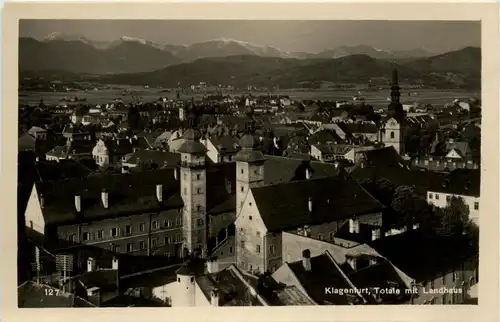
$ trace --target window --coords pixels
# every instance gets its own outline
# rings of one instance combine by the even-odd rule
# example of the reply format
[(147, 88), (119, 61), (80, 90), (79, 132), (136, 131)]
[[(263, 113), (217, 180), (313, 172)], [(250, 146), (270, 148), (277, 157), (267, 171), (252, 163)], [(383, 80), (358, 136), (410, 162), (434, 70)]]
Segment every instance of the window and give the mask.
[(252, 216), (250, 214), (249, 219), (250, 220), (252, 220)]
[(132, 243), (128, 243), (126, 246), (126, 251), (128, 252), (132, 252), (133, 250), (133, 245)]
[(196, 177), (197, 180), (200, 180), (200, 174), (197, 174)]
[(71, 234), (68, 236), (68, 240), (71, 242), (76, 242), (76, 234)]
[(323, 235), (319, 234), (317, 236), (318, 241), (319, 240), (323, 240)]
[(171, 244), (172, 242), (172, 237), (170, 236), (168, 236), (164, 238), (165, 245)]
[(125, 230), (126, 234), (130, 234), (132, 233), (132, 229), (131, 225), (126, 225)]
[(152, 246), (155, 247), (157, 244), (157, 238), (153, 238), (151, 241)]
[(474, 202), (474, 210), (479, 210), (479, 202)]
[(201, 206), (199, 205), (196, 206), (197, 211), (201, 211)]
[(275, 253), (275, 247), (274, 245), (270, 245), (269, 248), (269, 253), (270, 255), (274, 255)]
[(256, 245), (256, 252), (259, 253), (260, 253), (260, 245)]
[(176, 243), (181, 243), (182, 241), (182, 235), (176, 235)]
[(245, 173), (244, 172), (243, 168), (242, 170), (241, 168), (241, 174)]
[(165, 223), (165, 227), (170, 228), (172, 227), (172, 223), (171, 220), (165, 220), (164, 225)]
[(140, 241), (139, 244), (139, 249), (142, 250), (146, 248), (146, 244), (145, 241)]
[(256, 236), (259, 237), (260, 237), (260, 231), (256, 231)]
[(431, 193), (428, 194), (429, 198), (429, 199), (433, 199), (433, 194)]
[(232, 254), (233, 252), (233, 247), (230, 247), (229, 249), (229, 253)]
[(112, 228), (111, 231), (111, 236), (113, 237), (117, 237), (119, 234), (119, 229), (117, 228)]
[(140, 232), (144, 232), (145, 230), (145, 223), (140, 223), (139, 226), (139, 230)]
[(153, 221), (152, 224), (152, 229), (158, 229), (159, 227), (159, 221)]
[(187, 174), (185, 172), (183, 175), (184, 180), (188, 179), (187, 178)]
[(82, 237), (83, 241), (87, 241), (90, 240), (90, 233), (88, 232), (83, 232)]
[(249, 206), (252, 206), (252, 202), (249, 202)]
[(435, 199), (438, 200), (439, 200), (439, 194), (435, 194)]
[(330, 232), (329, 236), (330, 240), (334, 240), (335, 233), (334, 232)]
[(245, 242), (244, 241), (240, 241), (240, 247), (243, 248), (245, 247)]
[(241, 192), (244, 192), (244, 187), (242, 185), (241, 190)]
[(199, 218), (197, 221), (198, 226), (203, 226), (204, 224), (204, 219), (203, 218)]
[(448, 203), (451, 199), (451, 196), (449, 195), (448, 196), (447, 194), (446, 199)]
[(113, 245), (112, 248), (113, 252), (115, 252), (119, 253), (120, 251), (120, 246), (118, 245)]
[(201, 188), (197, 188), (197, 194), (201, 194)]
[(102, 230), (97, 230), (97, 238), (99, 239), (103, 238), (103, 235), (104, 231)]
[(183, 225), (182, 224), (182, 217), (180, 216), (178, 217), (177, 217), (176, 221), (176, 225), (179, 226)]
[(446, 285), (446, 274), (443, 274), (442, 279), (442, 285)]
[(395, 133), (394, 132), (390, 132), (390, 138), (393, 139), (395, 138)]

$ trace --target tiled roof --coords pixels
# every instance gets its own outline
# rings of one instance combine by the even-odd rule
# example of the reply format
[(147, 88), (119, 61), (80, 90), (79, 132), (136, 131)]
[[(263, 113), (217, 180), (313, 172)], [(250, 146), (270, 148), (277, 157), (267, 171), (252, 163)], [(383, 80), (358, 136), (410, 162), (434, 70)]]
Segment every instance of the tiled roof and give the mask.
[(264, 165), (264, 184), (269, 185), (307, 179), (306, 178), (306, 169), (309, 169), (312, 173), (312, 178), (318, 178), (335, 176), (339, 174), (340, 169), (335, 167), (335, 165), (321, 162), (308, 162), (307, 160), (284, 157), (272, 156), (266, 156), (266, 161)]
[(345, 132), (352, 135), (358, 133), (372, 134), (378, 132), (378, 129), (376, 125), (371, 123), (339, 123), (339, 125), (344, 131)]
[(384, 178), (390, 181), (396, 186), (406, 185), (415, 187), (415, 191), (420, 194), (426, 194), (430, 187), (434, 187), (438, 181), (440, 185), (445, 177), (444, 173), (429, 171), (413, 171), (405, 168), (391, 167), (379, 167), (368, 166), (364, 167), (357, 167), (351, 172), (351, 176), (358, 181), (366, 179), (375, 180)]
[[(59, 290), (49, 286), (41, 284), (39, 285), (31, 281), (27, 281), (18, 288), (18, 306), (21, 308), (54, 308), (77, 307), (96, 307), (93, 304), (81, 298), (69, 293), (63, 293)], [(46, 295), (46, 290), (50, 290), (54, 295), (50, 296)]]
[(157, 165), (158, 167), (162, 167), (166, 165), (171, 166), (177, 166), (180, 164), (181, 158), (179, 153), (167, 152), (160, 151), (154, 150), (138, 150), (132, 154), (126, 163), (133, 164), (137, 164), (139, 160), (144, 163), (145, 162), (150, 161)]
[[(387, 260), (383, 260), (380, 262), (355, 271), (346, 272), (348, 278), (354, 285), (357, 289), (373, 288), (377, 288), (388, 290), (396, 289), (399, 290), (400, 294), (382, 294), (380, 299), (382, 304), (402, 304), (409, 299), (409, 295), (406, 294), (407, 287), (396, 271), (393, 265)], [(367, 296), (364, 298), (370, 298), (370, 302), (375, 303), (379, 302), (375, 298)]]
[(456, 169), (446, 176), (443, 180), (439, 181), (433, 181), (429, 188), (429, 191), (445, 193), (457, 195), (463, 195), (479, 197), (480, 195), (480, 170), (470, 169)]
[(316, 304), (299, 289), (295, 286), (288, 286), (278, 290), (275, 293), (281, 305), (289, 306), (304, 305), (314, 305)]
[(217, 273), (204, 275), (196, 277), (196, 282), (208, 301), (211, 301), (211, 292), (216, 289), (219, 290), (219, 306), (261, 306), (262, 304), (252, 295), (251, 291), (246, 284), (242, 281), (241, 276), (243, 274), (237, 274), (237, 268), (233, 265)]
[(331, 130), (320, 130), (310, 136), (309, 135), (308, 141), (309, 145), (317, 144), (336, 143), (341, 142), (342, 140), (337, 134), (335, 131)]
[(237, 138), (232, 136), (227, 135), (225, 136), (220, 136), (222, 137), (214, 136), (210, 137), (210, 141), (211, 140), (213, 145), (217, 148), (219, 152), (229, 153), (233, 153), (238, 151), (239, 149), (238, 140)]
[[(53, 224), (59, 224), (71, 222), (79, 222), (137, 213), (143, 213), (164, 209), (181, 208), (183, 204), (179, 191), (180, 182), (174, 179), (173, 169), (164, 169), (128, 174), (100, 174), (92, 175), (84, 179), (74, 179), (51, 182), (38, 182), (36, 186), (38, 193), (43, 195), (44, 203), (43, 213), (46, 221)], [(163, 186), (163, 203), (159, 203), (156, 197), (156, 185), (160, 182)], [(101, 193), (104, 189), (108, 191), (109, 209), (104, 208), (101, 199)], [(76, 213), (74, 202), (75, 193), (81, 195), (81, 213)]]
[(315, 302), (321, 305), (342, 305), (355, 304), (356, 300), (362, 301), (362, 299), (355, 295), (351, 296), (336, 294), (329, 294), (329, 292), (325, 292), (325, 288), (352, 290), (353, 288), (339, 267), (328, 253), (310, 258), (311, 271), (306, 271), (302, 262), (300, 261), (288, 264), (291, 270), (307, 293)]
[[(297, 228), (306, 225), (312, 225), (326, 223), (344, 219), (356, 215), (379, 212), (384, 208), (382, 204), (376, 200), (351, 178), (342, 176), (305, 180), (295, 182), (252, 188), (251, 190), (263, 221), (269, 231), (280, 231)], [(308, 199), (312, 197), (312, 214), (308, 209)]]
[(356, 147), (352, 145), (334, 144), (315, 144), (314, 146), (324, 154), (331, 155), (329, 154), (337, 155), (341, 155), (343, 156), (355, 148)]

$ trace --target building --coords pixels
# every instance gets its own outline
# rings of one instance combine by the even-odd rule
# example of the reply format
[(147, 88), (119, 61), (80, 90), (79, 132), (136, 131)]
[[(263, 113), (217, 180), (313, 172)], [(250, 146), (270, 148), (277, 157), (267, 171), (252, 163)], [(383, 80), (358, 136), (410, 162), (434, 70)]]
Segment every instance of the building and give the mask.
[(45, 284), (41, 284), (31, 281), (27, 281), (18, 287), (18, 308), (38, 308), (42, 307), (47, 308), (64, 308), (87, 307), (95, 307), (97, 306), (86, 300), (71, 293), (64, 292), (57, 288)]
[(235, 161), (236, 154), (239, 150), (238, 139), (233, 136), (228, 135), (224, 136), (211, 136), (202, 140), (202, 143), (206, 146), (207, 150), (207, 155), (212, 162), (217, 163), (226, 162), (230, 162)]
[(399, 121), (396, 118), (392, 117), (384, 122), (380, 131), (381, 141), (386, 146), (391, 146), (401, 155), (405, 154), (404, 129), (403, 122)]
[(250, 188), (236, 219), (236, 242), (237, 266), (245, 271), (258, 272), (275, 271), (282, 263), (282, 256), (281, 233), (302, 230), (313, 236), (327, 236), (338, 231), (349, 219), (376, 227), (382, 226), (382, 217), (381, 212), (383, 205), (371, 196), (352, 179), (341, 174), (334, 177), (301, 180), (296, 182), (254, 187)]
[(371, 146), (362, 146), (342, 144), (315, 144), (311, 146), (311, 151), (310, 153), (312, 157), (323, 162), (330, 162), (343, 160), (348, 161), (352, 163), (356, 163), (360, 161), (361, 155), (363, 152), (375, 149), (375, 147)]
[(480, 170), (458, 169), (453, 171), (441, 181), (436, 181), (428, 188), (427, 197), (427, 202), (435, 206), (442, 208), (446, 207), (453, 197), (461, 198), (469, 208), (469, 218), (479, 225), (480, 197)]

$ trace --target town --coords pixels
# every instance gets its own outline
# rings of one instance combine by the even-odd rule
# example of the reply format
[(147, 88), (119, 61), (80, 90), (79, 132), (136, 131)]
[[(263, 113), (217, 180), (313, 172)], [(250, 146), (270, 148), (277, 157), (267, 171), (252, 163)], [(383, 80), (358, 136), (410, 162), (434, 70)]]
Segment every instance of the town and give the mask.
[[(393, 69), (387, 94), (389, 98), (384, 108), (375, 108), (360, 95), (347, 100), (300, 100), (272, 93), (234, 93), (226, 88), (196, 96), (173, 88), (174, 98), (159, 97), (156, 101), (129, 103), (103, 101), (98, 105), (72, 98), (62, 104), (45, 103), (42, 92), (39, 103), (20, 107), (18, 173), (19, 307), (128, 307), (341, 305), (384, 304), (472, 304), (478, 281), (478, 245), (480, 202), (481, 98), (457, 99), (445, 104), (402, 104), (402, 98), (410, 95), (400, 87), (398, 69)], [(355, 292), (361, 289), (394, 289), (390, 292)], [(432, 292), (441, 288), (460, 291)]]

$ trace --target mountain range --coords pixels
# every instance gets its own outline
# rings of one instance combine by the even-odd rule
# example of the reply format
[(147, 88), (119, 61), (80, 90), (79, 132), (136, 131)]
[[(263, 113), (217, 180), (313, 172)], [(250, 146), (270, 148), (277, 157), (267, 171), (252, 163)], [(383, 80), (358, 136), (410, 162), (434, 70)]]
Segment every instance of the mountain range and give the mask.
[(199, 59), (219, 57), (240, 56), (250, 56), (297, 59), (335, 59), (353, 55), (366, 55), (373, 58), (396, 60), (409, 60), (434, 56), (435, 54), (423, 48), (405, 51), (393, 51), (380, 49), (365, 45), (357, 46), (344, 46), (318, 53), (296, 52), (288, 52), (269, 45), (259, 45), (231, 39), (217, 39), (200, 42), (189, 45), (176, 45), (155, 42), (139, 38), (123, 36), (116, 40), (106, 42), (89, 40), (83, 35), (55, 32), (40, 40), (32, 38), (19, 38), (19, 64), (20, 70), (30, 70), (34, 71), (49, 70), (61, 70), (76, 73), (103, 74), (130, 73), (154, 71), (173, 65), (192, 62)]
[(223, 84), (244, 87), (249, 85), (266, 87), (278, 85), (282, 88), (293, 88), (313, 86), (323, 83), (348, 83), (382, 85), (388, 85), (393, 69), (397, 69), (403, 83), (419, 84), (439, 88), (453, 88), (476, 89), (480, 88), (481, 80), (481, 48), (468, 47), (461, 50), (431, 57), (399, 62), (383, 59), (378, 59), (362, 54), (351, 55), (333, 59), (305, 59), (270, 57), (262, 57), (254, 55), (238, 55), (223, 57), (202, 58), (192, 62), (170, 66), (151, 72), (109, 75), (103, 75), (98, 78), (99, 82), (111, 84), (148, 85), (160, 85), (174, 88), (179, 83), (184, 86), (206, 82), (212, 84)]

